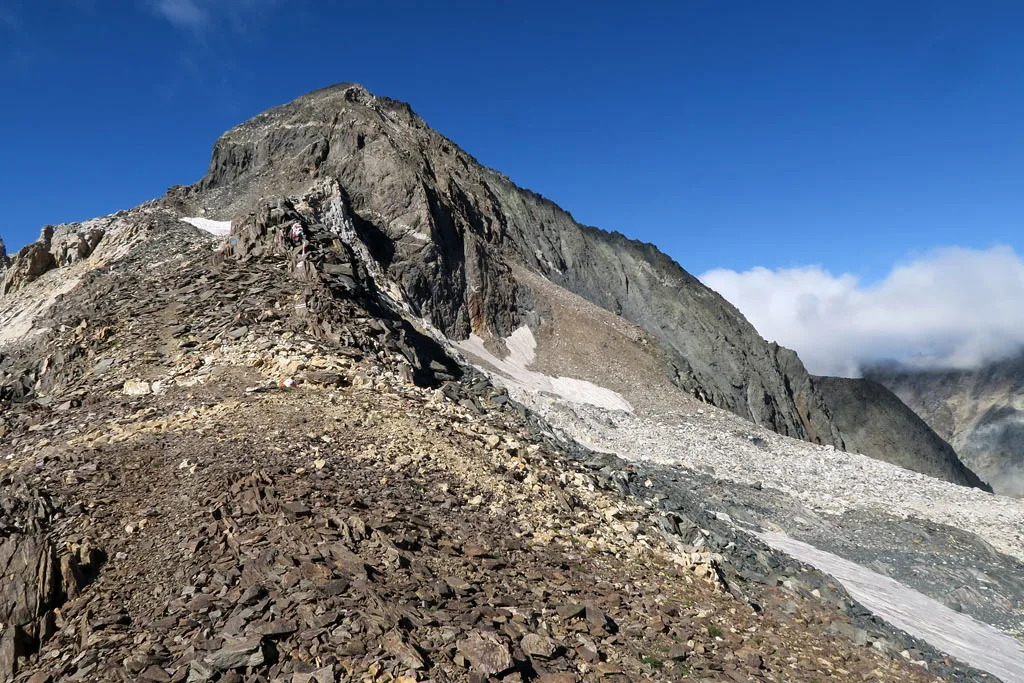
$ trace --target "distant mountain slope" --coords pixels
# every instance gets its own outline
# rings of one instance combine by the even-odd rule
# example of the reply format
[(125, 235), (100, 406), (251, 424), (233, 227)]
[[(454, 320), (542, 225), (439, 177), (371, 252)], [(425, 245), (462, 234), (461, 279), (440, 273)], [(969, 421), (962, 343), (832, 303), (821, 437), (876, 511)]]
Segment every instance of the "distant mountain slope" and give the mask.
[(887, 454), (882, 459), (910, 470), (975, 487), (987, 488), (984, 482), (961, 462), (953, 448), (946, 442), (893, 393), (877, 382), (865, 379), (851, 379), (832, 377), (814, 377), (813, 382), (824, 397), (843, 436), (848, 450), (865, 454), (876, 453)]
[(1014, 357), (986, 365), (976, 371), (913, 371), (896, 365), (872, 367), (865, 374), (891, 389), (942, 437), (951, 443), (966, 464), (992, 485), (997, 493), (1024, 498), (1024, 353)]

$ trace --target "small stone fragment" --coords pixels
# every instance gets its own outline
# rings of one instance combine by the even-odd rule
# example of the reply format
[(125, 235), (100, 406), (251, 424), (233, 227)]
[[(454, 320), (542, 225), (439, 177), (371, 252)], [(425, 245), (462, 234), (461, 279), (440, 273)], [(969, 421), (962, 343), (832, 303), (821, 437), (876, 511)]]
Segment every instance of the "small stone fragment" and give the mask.
[(130, 396), (140, 396), (147, 395), (152, 393), (152, 388), (149, 382), (138, 380), (126, 380), (123, 385), (122, 390), (122, 394)]

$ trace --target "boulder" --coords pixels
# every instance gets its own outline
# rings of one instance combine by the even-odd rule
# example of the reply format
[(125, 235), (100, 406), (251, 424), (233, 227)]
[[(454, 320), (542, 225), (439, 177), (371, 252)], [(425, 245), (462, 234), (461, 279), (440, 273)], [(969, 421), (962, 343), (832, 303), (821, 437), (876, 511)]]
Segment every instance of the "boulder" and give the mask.
[(37, 279), (48, 271), (57, 267), (56, 259), (43, 242), (36, 242), (27, 246), (16, 255), (4, 272), (3, 280), (0, 284), (0, 295), (5, 295), (18, 290)]
[(507, 644), (503, 643), (496, 635), (478, 631), (458, 643), (456, 648), (478, 673), (488, 676), (502, 673), (512, 668), (514, 664)]

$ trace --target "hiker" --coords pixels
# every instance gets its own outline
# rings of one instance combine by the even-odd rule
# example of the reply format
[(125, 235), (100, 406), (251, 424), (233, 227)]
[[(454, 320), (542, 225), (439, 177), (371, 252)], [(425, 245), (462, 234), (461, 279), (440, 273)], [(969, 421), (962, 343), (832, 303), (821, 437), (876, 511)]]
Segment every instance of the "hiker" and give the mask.
[(305, 233), (304, 228), (300, 222), (295, 222), (291, 227), (289, 234), (289, 238), (293, 246), (297, 246), (305, 243)]

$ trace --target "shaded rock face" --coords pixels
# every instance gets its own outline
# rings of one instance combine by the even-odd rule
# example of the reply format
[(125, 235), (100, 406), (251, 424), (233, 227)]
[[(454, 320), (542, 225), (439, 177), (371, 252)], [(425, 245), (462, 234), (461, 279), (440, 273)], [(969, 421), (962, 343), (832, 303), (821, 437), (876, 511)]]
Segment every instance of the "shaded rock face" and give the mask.
[(946, 442), (893, 393), (875, 381), (827, 377), (813, 377), (813, 383), (826, 400), (838, 427), (842, 432), (848, 450), (864, 454), (885, 454), (880, 459), (920, 473), (968, 486), (992, 490), (978, 476), (961, 462), (953, 448)]
[(865, 374), (888, 387), (938, 434), (952, 445), (965, 463), (991, 484), (996, 493), (1024, 498), (1024, 353), (1014, 357), (991, 363), (976, 370), (916, 371), (894, 365), (869, 368)]
[[(302, 196), (327, 183), (352, 212), (354, 228), (380, 270), (380, 278), (396, 284), (399, 300), (450, 338), (463, 339), (474, 333), (501, 350), (501, 340), (524, 323), (534, 328), (546, 314), (533, 289), (514, 274), (517, 268), (526, 269), (635, 324), (654, 336), (664, 353), (664, 374), (684, 392), (788, 436), (845, 449), (844, 436), (796, 353), (765, 341), (739, 311), (652, 245), (576, 223), (568, 213), (541, 196), (516, 186), (507, 177), (487, 168), (424, 123), (407, 104), (372, 95), (360, 86), (343, 84), (309, 94), (260, 115), (229, 131), (217, 141), (206, 177), (192, 187), (175, 187), (163, 201), (177, 211), (203, 209), (232, 218), (255, 212), (264, 196)], [(885, 458), (894, 454), (865, 450), (865, 454)]]

